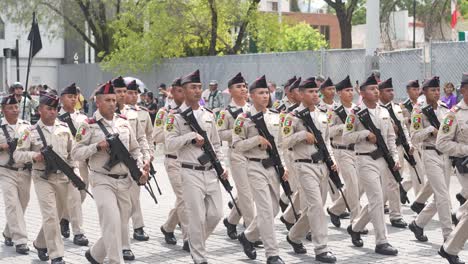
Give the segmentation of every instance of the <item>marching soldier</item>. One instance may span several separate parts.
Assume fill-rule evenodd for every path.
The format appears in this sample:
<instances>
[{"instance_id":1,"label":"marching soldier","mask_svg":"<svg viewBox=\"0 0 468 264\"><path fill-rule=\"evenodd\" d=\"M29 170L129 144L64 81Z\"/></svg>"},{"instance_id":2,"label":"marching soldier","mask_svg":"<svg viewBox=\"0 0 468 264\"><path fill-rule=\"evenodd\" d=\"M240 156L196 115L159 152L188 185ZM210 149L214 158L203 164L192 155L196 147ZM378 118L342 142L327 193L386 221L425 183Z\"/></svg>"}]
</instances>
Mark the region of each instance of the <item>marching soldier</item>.
<instances>
[{"instance_id":1,"label":"marching soldier","mask_svg":"<svg viewBox=\"0 0 468 264\"><path fill-rule=\"evenodd\" d=\"M57 110L59 99L55 95L49 94L43 94L40 98L40 104L38 110L40 114L40 119L36 125L25 130L18 142L18 147L14 154L15 160L24 163L29 162L33 163L32 170L32 176L42 216L42 228L33 244L37 250L40 260L44 261L48 260L50 255L52 264L57 264L66 263L63 259L64 253L64 247L59 228L59 222L68 199L69 179L61 172L50 172L46 175L44 157L40 150L44 147L50 145L59 156L70 164L72 164L70 157L73 142L73 138L67 125L57 119Z\"/></svg>"},{"instance_id":2,"label":"marching soldier","mask_svg":"<svg viewBox=\"0 0 468 264\"><path fill-rule=\"evenodd\" d=\"M370 155L378 151L376 145L377 139L375 134L365 128L358 118L356 113L361 109L356 108L347 116L345 129L343 133L343 142L346 144L355 144L355 149L357 157L356 164L360 178L359 182L362 186L367 196L369 204L362 209L360 214L353 224L349 225L347 230L352 239L352 243L357 247L363 247L363 242L359 235L364 229L370 220L374 226L376 243L375 252L384 255L397 255L398 251L389 244L387 240L387 232L384 218L384 191L381 183L382 179L389 169L385 159L381 156L375 159ZM360 92L363 99L363 108L367 108L375 125L380 131L393 159L396 163L393 170L399 170L400 166L398 163L398 154L395 143L396 138L388 111L384 108L378 105L379 95L377 80L373 74L360 86Z\"/></svg>"},{"instance_id":3,"label":"marching soldier","mask_svg":"<svg viewBox=\"0 0 468 264\"><path fill-rule=\"evenodd\" d=\"M336 258L329 250L327 244L327 222L323 207L326 196L328 185L328 169L324 162L323 158L316 158L319 151L315 144L316 140L315 135L309 132L300 119L294 116L299 112L308 108L313 121L322 134L328 149L330 149L329 127L327 117L325 112L318 109L316 106L319 100L319 90L314 77L307 79L301 83L299 88L302 96L302 104L286 117L282 129L282 142L285 146L292 149L299 185L302 190L300 191L304 204L304 209L302 215L296 223L290 230L287 236L287 240L297 254L303 254L307 252L301 241L308 231L311 230L312 236L312 241L315 247L315 260L327 263L336 263ZM336 171L336 164L334 168Z\"/></svg>"},{"instance_id":4,"label":"marching soldier","mask_svg":"<svg viewBox=\"0 0 468 264\"><path fill-rule=\"evenodd\" d=\"M424 228L436 213L438 213L440 223L442 227L443 238L446 239L452 231L451 206L449 193L450 171L451 167L448 157L438 150L435 145L438 132L437 123L447 114L448 110L445 104L439 101L440 95L440 79L436 76L425 81L423 85L423 92L426 98L422 105L418 105L414 108L411 119L411 139L415 144L420 143L422 147L422 158L426 172L427 179L431 186L434 193L434 200L429 203L411 223L409 227L419 241L424 242L428 241L428 237L424 235ZM432 116L425 110L428 106L432 107Z\"/></svg>"},{"instance_id":5,"label":"marching soldier","mask_svg":"<svg viewBox=\"0 0 468 264\"><path fill-rule=\"evenodd\" d=\"M175 245L177 241L174 235L174 231L177 225L180 224L182 230L183 244L183 250L190 252L188 241L188 224L189 222L187 214L185 212L185 203L183 197L183 193L182 176L180 172L180 165L177 159L177 152L170 149L167 146L164 135L164 126L168 115L174 113L184 101L184 91L181 84L181 78L178 78L173 81L171 92L173 99L167 108L163 107L159 109L155 119L155 124L153 132L153 140L156 144L163 143L165 156L164 164L168 177L176 198L174 208L170 210L167 221L159 228L164 235L166 243Z\"/></svg>"},{"instance_id":6,"label":"marching soldier","mask_svg":"<svg viewBox=\"0 0 468 264\"><path fill-rule=\"evenodd\" d=\"M237 209L233 207L228 217L222 221L227 229L228 236L232 239L237 239L237 226L242 216L244 219L245 226L249 226L252 222L255 216L255 212L253 198L250 184L247 177L247 168L245 167L246 159L242 154L232 149L232 130L234 127L234 123L238 115L248 112L250 107L246 101L245 96L247 93L246 82L241 73L239 73L228 81L228 88L232 99L227 108L221 111L216 121L219 133L220 139L228 142L229 148L228 155L230 162L232 176L237 190L237 204L243 216L238 215Z\"/></svg>"},{"instance_id":7,"label":"marching soldier","mask_svg":"<svg viewBox=\"0 0 468 264\"><path fill-rule=\"evenodd\" d=\"M274 219L279 210L279 194L280 183L278 175L273 166L264 167L262 163L270 159L266 149L272 147L269 141L260 135L252 120L248 117L258 113L263 112L266 125L271 135L278 136L279 120L278 114L271 112L267 107L269 100L269 92L264 75L256 80L250 85L249 89L252 101L252 105L249 112L238 116L233 130L232 141L232 148L242 153L247 158L247 175L251 186L256 207L256 218L238 238L242 245L245 253L250 259L256 259L257 253L252 243L262 238L263 243L268 264L278 264L285 263L279 256L279 249L274 229ZM287 181L287 169L282 177Z\"/></svg>"},{"instance_id":8,"label":"marching soldier","mask_svg":"<svg viewBox=\"0 0 468 264\"><path fill-rule=\"evenodd\" d=\"M458 177L463 188L468 188L468 133L466 132L468 128L468 73L463 73L460 91L464 98L445 115L443 122L437 134L436 146L438 150L450 155L455 159ZM464 262L459 259L458 254L462 249L468 238L468 203L465 202L459 209L458 214L460 221L441 247L439 253L442 257L447 259L450 264L463 264Z\"/></svg>"},{"instance_id":9,"label":"marching soldier","mask_svg":"<svg viewBox=\"0 0 468 264\"><path fill-rule=\"evenodd\" d=\"M152 136L152 125L151 118L146 108L137 105L137 101L139 92L139 86L134 79L133 81L128 84L125 95L125 105L123 113L127 118L135 131L137 136L137 140L141 148L141 151L143 155L143 159L148 167L153 158L154 152ZM141 241L145 241L149 240L149 236L144 231L144 224L142 212L140 204L140 186L137 184L133 184L131 192L132 202L132 214L131 216L134 230L133 237L136 240ZM116 92L120 89L121 88L117 88Z\"/></svg>"},{"instance_id":10,"label":"marching soldier","mask_svg":"<svg viewBox=\"0 0 468 264\"><path fill-rule=\"evenodd\" d=\"M177 151L177 158L181 165L180 173L183 175L182 181L183 187L183 199L185 203L185 212L190 219L188 226L188 232L190 251L192 258L196 264L207 263L205 242L214 230L222 217L222 196L217 175L211 163L201 164L198 158L205 154L202 147L205 142L204 138L200 135L192 131L189 125L182 116L181 113L191 108L198 123L207 133L208 138L214 149L220 161L223 157L220 148L220 141L215 122L215 117L212 112L200 106L199 102L201 98L202 88L199 71L198 70L182 78L181 83L184 90L185 98L184 102L175 114L169 114L166 120L165 129L165 135L167 148L172 150ZM222 177L227 179L227 171L224 171Z\"/></svg>"},{"instance_id":11,"label":"marching soldier","mask_svg":"<svg viewBox=\"0 0 468 264\"><path fill-rule=\"evenodd\" d=\"M406 228L407 224L402 217L401 208L400 195L403 196L402 200L407 200L405 189L400 191L400 186L388 169L385 175L387 177L383 177L383 183L386 200L389 202L389 214L391 225L398 228ZM384 107L391 105L393 112L402 125L403 132L410 146L410 154L414 153L407 127L404 125L405 121L400 106L393 102L394 96L394 91L392 82L392 78L387 79L387 80L380 82L378 86L379 90L380 105ZM396 138L396 144L399 156L399 164L404 164L404 150L401 142ZM392 122L396 134L397 128L393 121Z\"/></svg>"},{"instance_id":12,"label":"marching soldier","mask_svg":"<svg viewBox=\"0 0 468 264\"><path fill-rule=\"evenodd\" d=\"M348 75L344 80L336 84L336 90L340 98L341 104L333 112L330 124L330 130L331 146L333 150L334 156L337 162L338 169L345 183L343 192L349 205L351 210L350 215L350 224L353 224L359 213L360 209L359 200L363 193L362 187L360 188L357 174L355 148L354 144L346 145L343 141L342 135L345 128L345 121L347 116L356 105L352 102L354 91L353 85L351 83ZM332 206L327 209L327 211L330 217L332 224L337 227L341 227L340 216L341 215L346 212L346 205L342 196L334 202ZM336 110L342 110L339 112Z\"/></svg>"},{"instance_id":13,"label":"marching soldier","mask_svg":"<svg viewBox=\"0 0 468 264\"><path fill-rule=\"evenodd\" d=\"M28 204L30 196L31 176L30 171L25 163L14 160L12 154L16 146L15 142L18 138L29 126L29 122L19 119L19 109L18 102L14 95L3 96L1 103L2 111L4 116L0 122L0 180L4 203L5 208L6 224L3 234L6 246L11 246L15 245L17 254L28 254L29 250L27 243L28 239L24 214Z\"/></svg>"},{"instance_id":14,"label":"marching soldier","mask_svg":"<svg viewBox=\"0 0 468 264\"><path fill-rule=\"evenodd\" d=\"M89 242L84 233L83 226L82 203L86 197L86 193L84 190L80 191L71 184L68 184L68 198L67 205L64 209L64 214L60 222L61 232L64 237L68 237L70 235L69 226L69 222L71 222L72 228L74 235L73 243L82 246L87 246ZM73 137L76 135L77 129L88 118L83 114L74 108L78 99L78 93L77 88L74 83L64 89L61 93L60 101L62 106L58 114L58 119L63 122L66 123ZM74 162L78 165L75 169L76 174L81 176L81 177L88 186L88 176L87 163L83 161Z\"/></svg>"},{"instance_id":15,"label":"marching soldier","mask_svg":"<svg viewBox=\"0 0 468 264\"><path fill-rule=\"evenodd\" d=\"M110 146L106 139L106 135L110 133L118 133L120 140L133 158L137 160L138 166L143 173L139 183L144 184L148 177L147 173L143 168L143 164L139 146L136 140L135 133L126 117L122 115L115 114L116 102L116 97L111 80L99 87L96 93L96 100L97 110L92 118L83 123L78 130L75 139L77 143L73 149L72 156L74 160L84 160L89 159L89 174L95 201L97 206L102 236L96 242L85 254L88 261L93 264L102 263L107 255L110 264L124 263L124 256L134 256L131 250L123 249L123 243L128 243L128 222L131 212L132 205L130 195L130 189L133 184L127 166L121 162L117 164L108 171L104 168L110 158L109 151Z\"/></svg>"}]
</instances>

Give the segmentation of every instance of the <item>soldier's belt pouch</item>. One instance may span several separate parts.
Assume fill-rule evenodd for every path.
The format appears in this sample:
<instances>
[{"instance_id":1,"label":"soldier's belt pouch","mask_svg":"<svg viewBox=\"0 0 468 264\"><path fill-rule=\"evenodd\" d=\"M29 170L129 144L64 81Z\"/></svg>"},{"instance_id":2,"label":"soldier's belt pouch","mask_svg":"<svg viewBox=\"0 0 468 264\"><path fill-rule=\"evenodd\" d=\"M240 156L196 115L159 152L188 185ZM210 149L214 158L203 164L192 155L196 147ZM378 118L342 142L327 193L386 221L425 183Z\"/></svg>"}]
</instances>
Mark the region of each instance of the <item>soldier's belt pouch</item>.
<instances>
[{"instance_id":1,"label":"soldier's belt pouch","mask_svg":"<svg viewBox=\"0 0 468 264\"><path fill-rule=\"evenodd\" d=\"M198 160L201 165L205 165L206 164L210 161L209 156L205 153L203 154L202 155L198 157Z\"/></svg>"},{"instance_id":2,"label":"soldier's belt pouch","mask_svg":"<svg viewBox=\"0 0 468 264\"><path fill-rule=\"evenodd\" d=\"M262 164L265 169L267 169L273 166L274 164L273 160L270 158L266 159L265 159L261 161Z\"/></svg>"},{"instance_id":3,"label":"soldier's belt pouch","mask_svg":"<svg viewBox=\"0 0 468 264\"><path fill-rule=\"evenodd\" d=\"M376 151L370 152L370 154L371 158L375 160L379 159L379 158L383 157L383 153L378 149L374 150Z\"/></svg>"}]
</instances>

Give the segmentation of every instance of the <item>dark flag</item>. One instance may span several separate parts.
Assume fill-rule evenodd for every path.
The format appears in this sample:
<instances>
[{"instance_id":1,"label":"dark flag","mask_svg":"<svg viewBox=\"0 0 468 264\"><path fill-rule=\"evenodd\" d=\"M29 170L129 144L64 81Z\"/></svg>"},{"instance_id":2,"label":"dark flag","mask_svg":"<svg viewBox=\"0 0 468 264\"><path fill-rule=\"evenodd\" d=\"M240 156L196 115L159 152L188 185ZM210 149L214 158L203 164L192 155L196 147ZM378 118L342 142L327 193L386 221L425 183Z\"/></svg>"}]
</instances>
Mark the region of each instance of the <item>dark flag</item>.
<instances>
[{"instance_id":1,"label":"dark flag","mask_svg":"<svg viewBox=\"0 0 468 264\"><path fill-rule=\"evenodd\" d=\"M31 41L32 51L31 57L34 57L42 48L42 43L39 29L37 21L35 17L36 16L33 16L33 20L31 30L28 36L28 40Z\"/></svg>"}]
</instances>

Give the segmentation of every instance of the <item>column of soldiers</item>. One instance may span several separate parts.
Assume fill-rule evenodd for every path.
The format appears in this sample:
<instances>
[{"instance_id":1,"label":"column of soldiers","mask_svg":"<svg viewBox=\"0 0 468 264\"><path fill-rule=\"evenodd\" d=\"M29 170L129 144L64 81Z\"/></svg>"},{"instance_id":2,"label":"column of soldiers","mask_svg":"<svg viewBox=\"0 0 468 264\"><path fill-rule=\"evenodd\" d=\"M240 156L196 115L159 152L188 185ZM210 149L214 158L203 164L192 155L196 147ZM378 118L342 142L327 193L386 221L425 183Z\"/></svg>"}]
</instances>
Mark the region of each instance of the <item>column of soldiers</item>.
<instances>
[{"instance_id":1,"label":"column of soldiers","mask_svg":"<svg viewBox=\"0 0 468 264\"><path fill-rule=\"evenodd\" d=\"M358 88L363 102L359 105L353 104L354 88L348 76L336 84L329 78L319 84L314 77L288 79L285 85L286 97L269 108L270 96L265 75L248 84L240 72L227 82L232 100L228 106L216 114L200 105L202 85L199 70L173 80L172 87L173 103L157 111L153 127L147 110L137 104L139 88L135 81L126 84L121 76L99 86L95 91L97 110L90 119L74 109L78 93L74 84L62 89L60 97L47 93L41 94L39 107L40 121L34 126L19 118L19 105L14 95L6 96L1 101L3 117L0 123L0 178L7 222L3 234L7 246L15 246L18 254L29 254L28 241L24 216L29 200L32 179L42 216L42 226L33 244L40 260L64 264L64 244L61 236L69 237L71 224L74 245L85 246L89 244L83 229L82 203L91 190L98 211L101 236L86 252L85 257L91 263L123 263L136 258L130 247L129 223L132 218L134 240L148 241L140 201L140 189L149 179L156 144L164 144L164 165L176 199L174 206L160 230L167 244L177 245L175 230L178 224L182 232L182 249L190 253L194 263L208 263L207 240L222 219L223 209L221 184L228 190L229 181L234 181L237 195L230 204L230 211L223 221L228 238L240 241L240 247L248 258L257 259L257 248L263 248L268 263L283 264L275 231L275 219L280 209L283 213L280 220L289 230L285 238L296 254L307 254L303 239L312 240L316 261L334 264L338 259L328 246L327 213L334 227L341 228L341 219L349 217L350 221L346 229L354 246L363 247L361 236L368 233L367 224L372 223L376 240L375 253L396 256L399 251L388 242L384 205L388 202L390 223L395 228L409 228L420 242L429 241L423 230L437 212L444 241L438 253L452 264L465 263L457 257L468 237L468 157L468 74L463 74L460 91L464 98L452 110L440 101L440 83L438 77L427 79L420 85L417 80L408 82L406 88L409 98L401 104L394 103L394 89L391 78L380 82L371 74ZM408 226L402 216L401 205L407 201L406 194L412 187L416 198L410 208L419 214ZM455 196L461 203L457 211L452 209L449 192L450 176L454 170L463 189ZM226 159L231 169L228 173L221 147L223 140L228 145ZM425 100L418 103L417 98L422 87ZM367 195L368 205L361 205L360 196ZM324 208L329 193L332 201L330 207ZM246 229L239 233L237 229L242 222ZM334 101L336 93L340 101Z\"/></svg>"}]
</instances>

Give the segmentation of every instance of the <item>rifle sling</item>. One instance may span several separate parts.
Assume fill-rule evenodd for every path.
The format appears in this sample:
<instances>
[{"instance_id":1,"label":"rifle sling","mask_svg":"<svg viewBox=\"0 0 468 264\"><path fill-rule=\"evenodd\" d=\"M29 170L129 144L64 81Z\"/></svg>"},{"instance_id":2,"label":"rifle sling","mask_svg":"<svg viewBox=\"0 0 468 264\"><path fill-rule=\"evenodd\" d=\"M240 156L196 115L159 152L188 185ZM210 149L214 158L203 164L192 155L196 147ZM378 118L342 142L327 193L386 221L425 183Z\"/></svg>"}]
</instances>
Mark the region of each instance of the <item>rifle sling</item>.
<instances>
[{"instance_id":1,"label":"rifle sling","mask_svg":"<svg viewBox=\"0 0 468 264\"><path fill-rule=\"evenodd\" d=\"M68 126L73 136L74 137L75 137L77 132L76 127L75 127L71 118L70 113L66 113L58 117L60 121L67 123Z\"/></svg>"},{"instance_id":2,"label":"rifle sling","mask_svg":"<svg viewBox=\"0 0 468 264\"><path fill-rule=\"evenodd\" d=\"M105 135L107 137L111 136L111 135L104 125L104 123L103 125L100 119L98 122L97 120L97 123L98 125Z\"/></svg>"}]
</instances>

